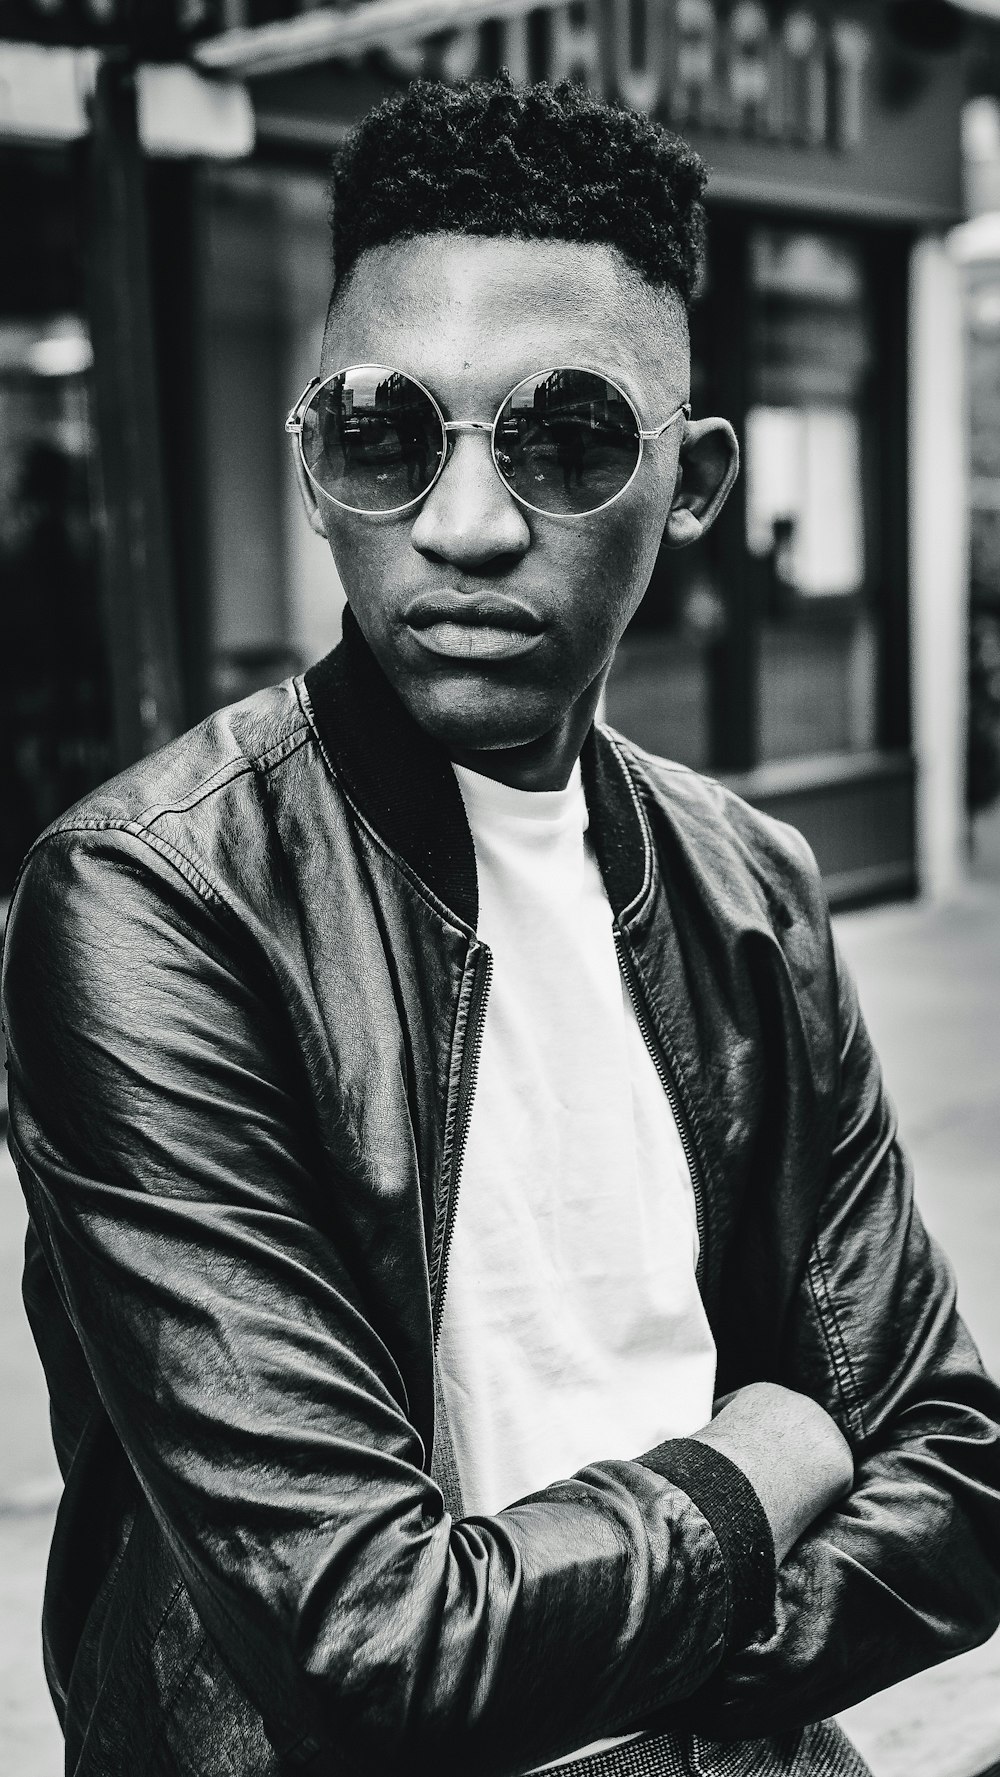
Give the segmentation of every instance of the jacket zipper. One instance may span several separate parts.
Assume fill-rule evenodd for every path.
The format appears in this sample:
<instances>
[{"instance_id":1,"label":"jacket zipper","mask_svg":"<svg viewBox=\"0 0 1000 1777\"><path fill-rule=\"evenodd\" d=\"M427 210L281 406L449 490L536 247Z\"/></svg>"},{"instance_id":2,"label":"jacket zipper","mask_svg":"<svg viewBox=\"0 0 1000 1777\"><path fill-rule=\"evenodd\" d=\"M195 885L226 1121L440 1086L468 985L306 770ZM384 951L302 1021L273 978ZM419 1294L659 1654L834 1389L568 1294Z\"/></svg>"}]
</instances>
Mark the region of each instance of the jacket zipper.
<instances>
[{"instance_id":1,"label":"jacket zipper","mask_svg":"<svg viewBox=\"0 0 1000 1777\"><path fill-rule=\"evenodd\" d=\"M483 944L476 959L469 1018L462 1057L452 1156L447 1183L446 1218L434 1295L433 1340L436 1351L440 1336L454 1227L463 1164L482 1049L486 1010L493 970L492 953Z\"/></svg>"},{"instance_id":2,"label":"jacket zipper","mask_svg":"<svg viewBox=\"0 0 1000 1777\"><path fill-rule=\"evenodd\" d=\"M636 983L634 970L620 931L616 925L614 937L619 963L639 1029L652 1060L674 1118L689 1171L694 1199L698 1245L696 1280L701 1283L704 1271L706 1230L701 1169L677 1087L659 1042L650 1026L644 1003Z\"/></svg>"}]
</instances>

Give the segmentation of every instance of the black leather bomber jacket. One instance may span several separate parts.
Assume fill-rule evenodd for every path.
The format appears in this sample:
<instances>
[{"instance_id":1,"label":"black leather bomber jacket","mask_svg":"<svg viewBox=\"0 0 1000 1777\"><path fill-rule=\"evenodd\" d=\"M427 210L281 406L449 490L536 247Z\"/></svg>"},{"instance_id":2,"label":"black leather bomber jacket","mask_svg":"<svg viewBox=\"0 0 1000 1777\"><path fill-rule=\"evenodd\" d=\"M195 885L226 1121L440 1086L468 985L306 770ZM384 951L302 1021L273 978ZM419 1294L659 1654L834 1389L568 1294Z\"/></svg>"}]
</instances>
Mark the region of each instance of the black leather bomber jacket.
<instances>
[{"instance_id":1,"label":"black leather bomber jacket","mask_svg":"<svg viewBox=\"0 0 1000 1777\"><path fill-rule=\"evenodd\" d=\"M837 960L815 867L801 839L715 785L596 729L583 754L592 834L612 906L622 968L689 1145L701 1223L700 1283L719 1351L719 1391L765 1377L811 1394L837 1419L856 1454L856 1491L803 1538L774 1579L759 1502L734 1468L685 1439L646 1454L594 1449L595 1464L489 1519L449 1515L434 1477L433 1333L441 1312L485 986L472 842L448 759L410 722L350 623L345 644L307 674L224 711L78 805L33 848L13 900L4 968L13 1151L31 1212L25 1298L51 1392L54 1436L65 1481L45 1599L45 1663L77 1777L272 1777L277 1772L507 1774L641 1721L739 1738L783 1734L988 1636L1000 1616L1000 1400L955 1312L951 1275L914 1213L909 1174L851 983Z\"/></svg>"}]
</instances>

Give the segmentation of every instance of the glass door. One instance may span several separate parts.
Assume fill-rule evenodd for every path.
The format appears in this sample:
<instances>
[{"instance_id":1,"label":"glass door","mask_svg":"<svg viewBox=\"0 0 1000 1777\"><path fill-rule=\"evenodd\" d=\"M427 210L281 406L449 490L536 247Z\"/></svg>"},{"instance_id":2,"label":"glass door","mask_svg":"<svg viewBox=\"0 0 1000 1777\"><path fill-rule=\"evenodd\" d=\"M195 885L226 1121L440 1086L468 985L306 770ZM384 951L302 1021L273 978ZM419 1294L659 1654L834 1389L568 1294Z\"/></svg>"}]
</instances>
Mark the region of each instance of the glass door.
<instances>
[{"instance_id":1,"label":"glass door","mask_svg":"<svg viewBox=\"0 0 1000 1777\"><path fill-rule=\"evenodd\" d=\"M875 360L874 326L863 251L856 237L792 227L758 226L750 231L748 261L748 404L744 426L745 530L749 577L760 618L757 760L764 762L872 750L877 740L877 583L871 569L879 558L878 418L873 379Z\"/></svg>"}]
</instances>

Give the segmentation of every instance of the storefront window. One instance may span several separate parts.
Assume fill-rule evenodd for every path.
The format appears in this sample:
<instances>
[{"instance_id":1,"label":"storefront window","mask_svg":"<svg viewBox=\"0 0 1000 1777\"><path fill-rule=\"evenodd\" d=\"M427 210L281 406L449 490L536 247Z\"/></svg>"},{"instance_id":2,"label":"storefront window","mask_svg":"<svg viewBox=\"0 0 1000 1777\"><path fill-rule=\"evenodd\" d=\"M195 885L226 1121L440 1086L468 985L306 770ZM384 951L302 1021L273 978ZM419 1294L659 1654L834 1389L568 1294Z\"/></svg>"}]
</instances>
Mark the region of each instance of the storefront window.
<instances>
[{"instance_id":1,"label":"storefront window","mask_svg":"<svg viewBox=\"0 0 1000 1777\"><path fill-rule=\"evenodd\" d=\"M11 173L0 215L11 254L12 275L5 283L0 338L0 734L0 901L9 893L20 861L40 830L113 769L109 685L93 517L93 444L90 340L77 303L80 293L72 169L56 158L24 152L0 161L0 172Z\"/></svg>"},{"instance_id":2,"label":"storefront window","mask_svg":"<svg viewBox=\"0 0 1000 1777\"><path fill-rule=\"evenodd\" d=\"M751 559L749 582L761 610L758 747L761 762L873 748L876 738L876 651L869 596L874 514L871 503L869 381L874 354L864 263L859 246L847 237L759 226L751 231L749 243L749 390L744 453L746 545Z\"/></svg>"},{"instance_id":3,"label":"storefront window","mask_svg":"<svg viewBox=\"0 0 1000 1777\"><path fill-rule=\"evenodd\" d=\"M328 546L308 528L295 479L292 451L283 430L285 415L318 365L331 273L325 176L318 173L250 166L205 169L199 193L202 240L205 387L204 408L209 575L208 682L211 703L227 702L304 667L326 652L339 638L343 595Z\"/></svg>"}]
</instances>

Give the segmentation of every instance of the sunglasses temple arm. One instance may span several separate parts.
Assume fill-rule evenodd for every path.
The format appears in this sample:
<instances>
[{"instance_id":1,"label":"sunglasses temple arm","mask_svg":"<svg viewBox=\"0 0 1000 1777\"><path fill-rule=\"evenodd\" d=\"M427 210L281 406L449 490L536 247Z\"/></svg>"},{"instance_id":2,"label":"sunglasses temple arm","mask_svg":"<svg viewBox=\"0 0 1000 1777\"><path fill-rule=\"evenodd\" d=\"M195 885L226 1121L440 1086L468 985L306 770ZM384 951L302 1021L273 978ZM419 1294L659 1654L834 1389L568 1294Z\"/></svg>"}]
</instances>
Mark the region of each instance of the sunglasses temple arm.
<instances>
[{"instance_id":1,"label":"sunglasses temple arm","mask_svg":"<svg viewBox=\"0 0 1000 1777\"><path fill-rule=\"evenodd\" d=\"M315 376L309 383L288 415L285 422L284 429L286 433L294 435L301 435L305 410L314 391L320 386L322 379Z\"/></svg>"},{"instance_id":2,"label":"sunglasses temple arm","mask_svg":"<svg viewBox=\"0 0 1000 1777\"><path fill-rule=\"evenodd\" d=\"M680 406L658 427L649 431L640 431L640 437L646 441L652 441L658 439L682 416L689 421L691 416L691 406L689 402Z\"/></svg>"}]
</instances>

